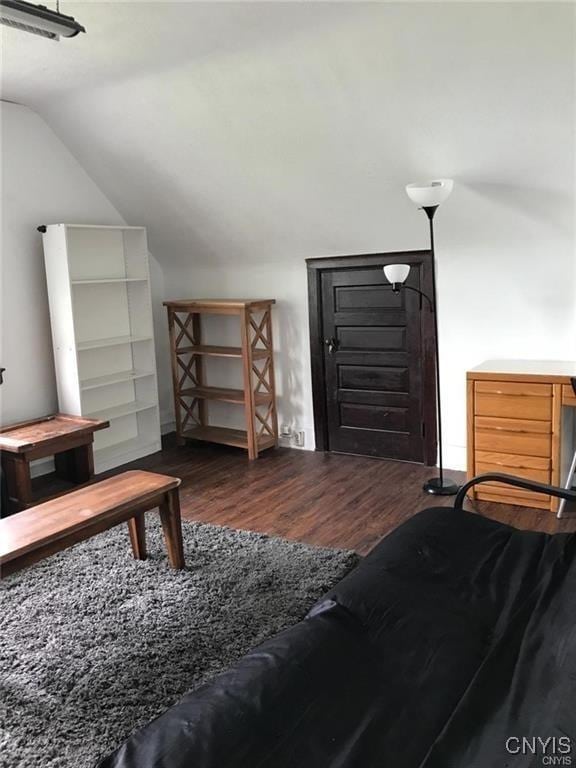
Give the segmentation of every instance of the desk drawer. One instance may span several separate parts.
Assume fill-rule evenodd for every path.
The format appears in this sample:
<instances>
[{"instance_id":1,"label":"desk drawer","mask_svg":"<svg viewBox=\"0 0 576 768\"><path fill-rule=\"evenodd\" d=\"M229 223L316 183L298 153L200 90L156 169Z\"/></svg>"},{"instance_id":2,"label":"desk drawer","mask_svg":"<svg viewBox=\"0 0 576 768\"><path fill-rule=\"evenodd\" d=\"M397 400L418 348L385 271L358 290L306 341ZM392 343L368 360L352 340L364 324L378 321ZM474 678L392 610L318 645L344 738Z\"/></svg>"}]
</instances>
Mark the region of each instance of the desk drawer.
<instances>
[{"instance_id":1,"label":"desk drawer","mask_svg":"<svg viewBox=\"0 0 576 768\"><path fill-rule=\"evenodd\" d=\"M475 397L475 415L480 416L487 416L507 418L550 421L552 413L552 398L535 397L524 395L505 395L477 393Z\"/></svg>"},{"instance_id":2,"label":"desk drawer","mask_svg":"<svg viewBox=\"0 0 576 768\"><path fill-rule=\"evenodd\" d=\"M474 437L475 451L495 452L520 456L529 456L551 458L551 435L498 430L490 430L476 429Z\"/></svg>"},{"instance_id":3,"label":"desk drawer","mask_svg":"<svg viewBox=\"0 0 576 768\"><path fill-rule=\"evenodd\" d=\"M576 407L576 395L571 385L562 385L562 405L572 406Z\"/></svg>"},{"instance_id":4,"label":"desk drawer","mask_svg":"<svg viewBox=\"0 0 576 768\"><path fill-rule=\"evenodd\" d=\"M475 393L481 393L505 395L515 396L552 397L552 385L528 382L485 381L475 381Z\"/></svg>"},{"instance_id":5,"label":"desk drawer","mask_svg":"<svg viewBox=\"0 0 576 768\"><path fill-rule=\"evenodd\" d=\"M539 470L550 472L551 468L551 457L529 456L477 450L475 453L475 463L476 467L480 464L489 464L500 467L496 471L507 472L511 474L516 474L516 470L520 468Z\"/></svg>"},{"instance_id":6,"label":"desk drawer","mask_svg":"<svg viewBox=\"0 0 576 768\"><path fill-rule=\"evenodd\" d=\"M475 415L480 416L547 421L551 421L552 411L552 385L542 384L481 381L475 383Z\"/></svg>"},{"instance_id":7,"label":"desk drawer","mask_svg":"<svg viewBox=\"0 0 576 768\"><path fill-rule=\"evenodd\" d=\"M532 493L500 484L483 484L477 489L476 498L483 501L502 503L549 510L550 508L550 497L542 494Z\"/></svg>"},{"instance_id":8,"label":"desk drawer","mask_svg":"<svg viewBox=\"0 0 576 768\"><path fill-rule=\"evenodd\" d=\"M476 473L479 474L499 472L544 483L550 483L550 469L538 469L516 466L509 466L479 461L477 459L476 464ZM508 490L509 486L495 484L501 489L507 488Z\"/></svg>"},{"instance_id":9,"label":"desk drawer","mask_svg":"<svg viewBox=\"0 0 576 768\"><path fill-rule=\"evenodd\" d=\"M517 419L497 417L477 416L475 420L476 429L483 430L491 430L501 432L528 433L533 434L551 434L552 430L552 426L551 421L543 421L524 419Z\"/></svg>"}]
</instances>

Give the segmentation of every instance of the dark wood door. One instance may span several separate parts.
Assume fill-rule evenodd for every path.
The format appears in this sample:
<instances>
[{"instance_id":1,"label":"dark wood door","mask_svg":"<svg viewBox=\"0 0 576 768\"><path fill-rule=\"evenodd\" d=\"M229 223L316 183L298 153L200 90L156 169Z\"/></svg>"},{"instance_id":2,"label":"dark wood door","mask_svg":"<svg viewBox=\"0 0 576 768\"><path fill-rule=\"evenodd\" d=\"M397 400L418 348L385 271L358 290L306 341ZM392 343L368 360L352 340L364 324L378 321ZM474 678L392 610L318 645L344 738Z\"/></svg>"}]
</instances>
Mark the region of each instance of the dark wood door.
<instances>
[{"instance_id":1,"label":"dark wood door","mask_svg":"<svg viewBox=\"0 0 576 768\"><path fill-rule=\"evenodd\" d=\"M430 314L427 306L420 307L420 297L412 291L393 293L381 267L386 260L372 265L321 270L318 279L319 304L316 308L320 335L318 349L323 367L323 404L325 412L325 448L332 451L419 462L427 458L425 434L425 359L430 348L423 336L422 325L425 313ZM408 280L409 285L421 289L422 270L415 263ZM321 398L315 397L315 405Z\"/></svg>"}]
</instances>

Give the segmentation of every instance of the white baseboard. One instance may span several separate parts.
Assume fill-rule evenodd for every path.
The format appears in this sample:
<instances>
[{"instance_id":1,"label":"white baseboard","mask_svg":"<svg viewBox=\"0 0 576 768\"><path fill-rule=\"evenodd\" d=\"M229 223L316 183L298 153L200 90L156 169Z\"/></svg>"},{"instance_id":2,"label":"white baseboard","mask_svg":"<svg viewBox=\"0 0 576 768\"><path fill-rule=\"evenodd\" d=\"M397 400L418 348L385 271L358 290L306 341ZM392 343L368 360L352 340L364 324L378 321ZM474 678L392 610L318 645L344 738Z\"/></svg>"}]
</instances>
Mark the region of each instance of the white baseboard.
<instances>
[{"instance_id":1,"label":"white baseboard","mask_svg":"<svg viewBox=\"0 0 576 768\"><path fill-rule=\"evenodd\" d=\"M176 431L176 426L175 421L171 421L163 422L161 424L161 435L165 435Z\"/></svg>"},{"instance_id":2,"label":"white baseboard","mask_svg":"<svg viewBox=\"0 0 576 768\"><path fill-rule=\"evenodd\" d=\"M314 446L307 445L299 446L294 444L291 439L279 438L278 445L283 448L288 448L296 450L305 451L313 451L315 450Z\"/></svg>"},{"instance_id":3,"label":"white baseboard","mask_svg":"<svg viewBox=\"0 0 576 768\"><path fill-rule=\"evenodd\" d=\"M95 474L98 475L109 470L123 465L157 452L162 448L160 439L150 443L136 447L122 453L114 453L114 446L112 446L95 451L94 461L95 465Z\"/></svg>"},{"instance_id":4,"label":"white baseboard","mask_svg":"<svg viewBox=\"0 0 576 768\"><path fill-rule=\"evenodd\" d=\"M444 464L446 469L451 469L457 471L466 471L467 465L467 455L465 446L449 445L444 445Z\"/></svg>"}]
</instances>

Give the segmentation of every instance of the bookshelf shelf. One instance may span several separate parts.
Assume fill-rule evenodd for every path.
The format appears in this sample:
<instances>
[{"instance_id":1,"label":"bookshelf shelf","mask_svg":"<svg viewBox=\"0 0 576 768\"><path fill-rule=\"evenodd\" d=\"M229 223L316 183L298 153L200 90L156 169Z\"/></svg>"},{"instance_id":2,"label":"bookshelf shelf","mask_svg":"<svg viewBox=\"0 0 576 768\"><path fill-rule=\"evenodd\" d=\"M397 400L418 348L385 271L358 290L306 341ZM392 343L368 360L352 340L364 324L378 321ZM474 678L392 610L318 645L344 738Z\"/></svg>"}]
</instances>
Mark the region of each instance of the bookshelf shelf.
<instances>
[{"instance_id":1,"label":"bookshelf shelf","mask_svg":"<svg viewBox=\"0 0 576 768\"><path fill-rule=\"evenodd\" d=\"M147 282L147 278L143 277L127 277L123 278L109 278L97 279L75 280L71 280L71 284L74 286L84 286L108 284L123 284L131 282Z\"/></svg>"},{"instance_id":2,"label":"bookshelf shelf","mask_svg":"<svg viewBox=\"0 0 576 768\"><path fill-rule=\"evenodd\" d=\"M244 430L239 430L215 426L199 426L183 432L183 437L186 439L217 443L245 449L247 451L249 446L248 439L248 433ZM269 447L273 447L276 443L274 438L268 435L258 439L258 449L262 450Z\"/></svg>"},{"instance_id":3,"label":"bookshelf shelf","mask_svg":"<svg viewBox=\"0 0 576 768\"><path fill-rule=\"evenodd\" d=\"M128 336L124 336L105 338L99 338L81 342L78 342L77 347L78 351L83 351L93 349L117 346L133 344L146 341L150 341L154 338L151 336Z\"/></svg>"},{"instance_id":4,"label":"bookshelf shelf","mask_svg":"<svg viewBox=\"0 0 576 768\"><path fill-rule=\"evenodd\" d=\"M129 402L114 406L100 409L90 413L86 417L106 420L112 420L120 418L143 411L157 407L155 403L146 402L134 400Z\"/></svg>"},{"instance_id":5,"label":"bookshelf shelf","mask_svg":"<svg viewBox=\"0 0 576 768\"><path fill-rule=\"evenodd\" d=\"M145 371L131 370L129 371L122 371L102 376L94 377L82 380L79 385L83 391L99 388L126 381L132 381L140 378L144 378L150 376L155 376L155 372L151 371Z\"/></svg>"}]
</instances>

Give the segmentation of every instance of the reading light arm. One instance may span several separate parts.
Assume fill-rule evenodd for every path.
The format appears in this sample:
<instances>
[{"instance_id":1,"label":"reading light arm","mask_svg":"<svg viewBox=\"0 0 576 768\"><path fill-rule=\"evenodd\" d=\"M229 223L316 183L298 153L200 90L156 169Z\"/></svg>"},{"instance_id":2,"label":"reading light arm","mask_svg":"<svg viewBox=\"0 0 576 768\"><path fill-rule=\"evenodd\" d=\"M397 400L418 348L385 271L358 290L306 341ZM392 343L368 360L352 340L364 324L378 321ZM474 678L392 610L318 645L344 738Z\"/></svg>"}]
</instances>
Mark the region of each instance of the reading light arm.
<instances>
[{"instance_id":1,"label":"reading light arm","mask_svg":"<svg viewBox=\"0 0 576 768\"><path fill-rule=\"evenodd\" d=\"M432 301L430 297L419 289L403 283L392 283L392 292L398 294L402 290L409 290L419 295L420 299L420 310L422 307L422 298L424 298L428 303L430 311L434 312L434 306Z\"/></svg>"}]
</instances>

